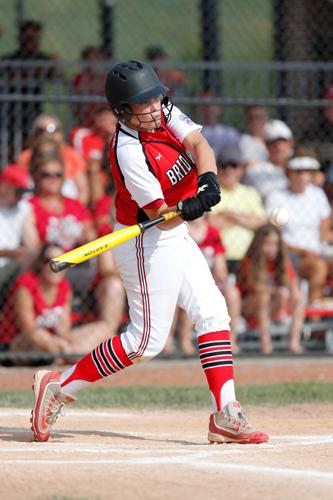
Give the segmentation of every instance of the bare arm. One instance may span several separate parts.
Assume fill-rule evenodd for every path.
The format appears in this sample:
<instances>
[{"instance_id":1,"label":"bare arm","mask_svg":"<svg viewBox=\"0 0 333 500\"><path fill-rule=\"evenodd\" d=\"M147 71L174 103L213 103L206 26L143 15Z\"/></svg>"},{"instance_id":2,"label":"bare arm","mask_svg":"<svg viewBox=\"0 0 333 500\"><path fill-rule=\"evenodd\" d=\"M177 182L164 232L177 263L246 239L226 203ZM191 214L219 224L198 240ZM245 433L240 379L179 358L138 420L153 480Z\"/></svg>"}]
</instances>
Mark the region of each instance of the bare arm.
<instances>
[{"instance_id":1,"label":"bare arm","mask_svg":"<svg viewBox=\"0 0 333 500\"><path fill-rule=\"evenodd\" d=\"M183 144L185 147L191 154L194 158L197 166L199 175L206 172L214 172L216 175L217 171L216 162L214 153L212 149L203 135L198 131L192 131L187 135L183 141Z\"/></svg>"},{"instance_id":2,"label":"bare arm","mask_svg":"<svg viewBox=\"0 0 333 500\"><path fill-rule=\"evenodd\" d=\"M17 323L19 330L30 337L37 328L34 308L34 304L33 299L31 295L25 287L21 286L15 291L14 298L14 310Z\"/></svg>"}]
</instances>

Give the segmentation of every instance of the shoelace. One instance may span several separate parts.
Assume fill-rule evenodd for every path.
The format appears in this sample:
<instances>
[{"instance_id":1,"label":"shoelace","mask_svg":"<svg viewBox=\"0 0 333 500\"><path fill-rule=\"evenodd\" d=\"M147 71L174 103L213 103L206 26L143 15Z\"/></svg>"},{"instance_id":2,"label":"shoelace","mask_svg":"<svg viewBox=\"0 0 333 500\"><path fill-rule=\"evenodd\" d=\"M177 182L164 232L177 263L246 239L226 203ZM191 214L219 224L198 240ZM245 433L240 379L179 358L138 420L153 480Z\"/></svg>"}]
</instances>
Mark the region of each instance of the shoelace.
<instances>
[{"instance_id":1,"label":"shoelace","mask_svg":"<svg viewBox=\"0 0 333 500\"><path fill-rule=\"evenodd\" d=\"M244 414L240 412L238 414L238 419L237 417L229 416L227 417L229 422L233 423L235 425L245 428L249 428L250 426Z\"/></svg>"},{"instance_id":2,"label":"shoelace","mask_svg":"<svg viewBox=\"0 0 333 500\"><path fill-rule=\"evenodd\" d=\"M53 425L56 421L60 413L63 417L64 416L64 412L63 410L64 406L63 402L59 401L55 394L51 399L47 408L46 413L45 420L48 424Z\"/></svg>"}]
</instances>

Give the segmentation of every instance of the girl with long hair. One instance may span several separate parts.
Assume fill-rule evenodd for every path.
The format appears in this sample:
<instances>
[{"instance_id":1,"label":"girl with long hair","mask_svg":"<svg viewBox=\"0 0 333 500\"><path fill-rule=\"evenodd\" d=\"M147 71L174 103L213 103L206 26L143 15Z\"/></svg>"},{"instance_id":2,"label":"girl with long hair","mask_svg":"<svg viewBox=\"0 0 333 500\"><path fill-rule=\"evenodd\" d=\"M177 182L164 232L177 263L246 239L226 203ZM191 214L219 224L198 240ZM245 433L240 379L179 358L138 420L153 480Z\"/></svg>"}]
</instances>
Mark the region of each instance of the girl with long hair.
<instances>
[{"instance_id":1,"label":"girl with long hair","mask_svg":"<svg viewBox=\"0 0 333 500\"><path fill-rule=\"evenodd\" d=\"M301 334L304 317L304 300L297 275L287 254L278 227L271 224L265 224L258 229L238 270L237 281L242 297L242 314L251 326L258 328L260 337L261 351L266 354L270 354L273 350L270 332L271 321L281 324L288 315L292 317L289 339L289 350L296 354L304 352L300 342Z\"/></svg>"}]
</instances>

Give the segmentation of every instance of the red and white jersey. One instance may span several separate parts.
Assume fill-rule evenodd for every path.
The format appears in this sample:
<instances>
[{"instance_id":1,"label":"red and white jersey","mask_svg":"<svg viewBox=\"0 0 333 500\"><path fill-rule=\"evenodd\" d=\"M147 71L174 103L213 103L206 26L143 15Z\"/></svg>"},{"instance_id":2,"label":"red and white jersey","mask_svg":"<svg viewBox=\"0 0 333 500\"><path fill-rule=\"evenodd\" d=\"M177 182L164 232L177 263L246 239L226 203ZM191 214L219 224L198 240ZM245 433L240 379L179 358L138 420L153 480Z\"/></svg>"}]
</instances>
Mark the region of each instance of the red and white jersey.
<instances>
[{"instance_id":1,"label":"red and white jersey","mask_svg":"<svg viewBox=\"0 0 333 500\"><path fill-rule=\"evenodd\" d=\"M53 304L46 304L42 295L41 284L37 275L30 271L26 271L17 278L10 292L8 301L5 307L3 315L3 326L0 338L0 342L7 344L11 342L16 335L20 333L16 324L13 299L13 294L18 288L22 287L26 289L32 298L34 306L34 311L36 327L44 328L53 333L55 329L59 324L63 315L63 311L70 297L71 289L69 281L65 278L59 282L56 296Z\"/></svg>"},{"instance_id":2,"label":"red and white jersey","mask_svg":"<svg viewBox=\"0 0 333 500\"><path fill-rule=\"evenodd\" d=\"M88 220L91 220L91 216L87 208L79 201L71 198L63 197L63 213L50 212L40 201L39 196L32 196L29 200L33 208L37 230L42 243L56 243L65 249L63 251L68 251L74 248L82 240L83 230L83 223Z\"/></svg>"},{"instance_id":3,"label":"red and white jersey","mask_svg":"<svg viewBox=\"0 0 333 500\"><path fill-rule=\"evenodd\" d=\"M196 195L198 175L196 165L182 143L185 137L192 131L201 130L201 126L195 123L173 105L170 119L167 124L163 116L162 126L156 132L138 132L121 123L113 137L110 148L110 163L117 190L116 201L116 218L119 223L126 225L132 225L147 219L142 207L154 208L161 205L163 199L168 206L175 206L180 200Z\"/></svg>"}]
</instances>

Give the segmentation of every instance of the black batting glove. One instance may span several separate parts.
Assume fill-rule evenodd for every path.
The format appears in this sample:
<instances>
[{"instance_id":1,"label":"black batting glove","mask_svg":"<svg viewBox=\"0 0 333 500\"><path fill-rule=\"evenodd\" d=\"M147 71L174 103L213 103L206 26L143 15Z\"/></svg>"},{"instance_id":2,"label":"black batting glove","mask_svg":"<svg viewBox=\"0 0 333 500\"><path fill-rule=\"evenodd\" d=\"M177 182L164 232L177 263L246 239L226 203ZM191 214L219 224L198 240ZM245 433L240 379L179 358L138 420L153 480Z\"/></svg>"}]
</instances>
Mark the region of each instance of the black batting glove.
<instances>
[{"instance_id":1,"label":"black batting glove","mask_svg":"<svg viewBox=\"0 0 333 500\"><path fill-rule=\"evenodd\" d=\"M210 211L210 208L219 203L221 199L221 195L220 186L218 182L217 175L212 172L207 172L200 175L198 181L197 197L200 201L205 211Z\"/></svg>"},{"instance_id":2,"label":"black batting glove","mask_svg":"<svg viewBox=\"0 0 333 500\"><path fill-rule=\"evenodd\" d=\"M184 219L182 220L189 221L194 220L200 217L204 214L205 211L202 205L200 200L196 197L191 197L193 198L188 198L179 202L177 206L178 209L182 212L180 216Z\"/></svg>"}]
</instances>

